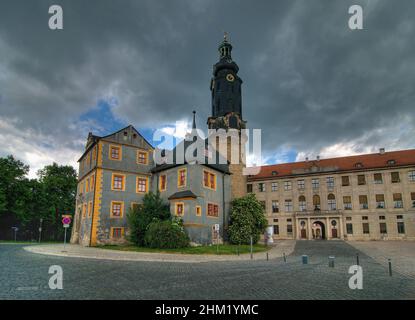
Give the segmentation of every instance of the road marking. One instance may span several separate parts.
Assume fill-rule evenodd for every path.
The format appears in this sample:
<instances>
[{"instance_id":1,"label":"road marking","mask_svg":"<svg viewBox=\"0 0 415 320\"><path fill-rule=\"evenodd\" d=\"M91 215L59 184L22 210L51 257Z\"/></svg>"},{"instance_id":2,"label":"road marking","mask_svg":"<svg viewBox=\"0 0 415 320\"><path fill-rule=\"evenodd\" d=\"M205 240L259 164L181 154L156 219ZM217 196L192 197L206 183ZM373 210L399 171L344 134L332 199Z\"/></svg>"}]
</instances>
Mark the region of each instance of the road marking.
<instances>
[{"instance_id":1,"label":"road marking","mask_svg":"<svg viewBox=\"0 0 415 320\"><path fill-rule=\"evenodd\" d=\"M17 290L20 291L34 291L39 289L39 287L17 287Z\"/></svg>"}]
</instances>

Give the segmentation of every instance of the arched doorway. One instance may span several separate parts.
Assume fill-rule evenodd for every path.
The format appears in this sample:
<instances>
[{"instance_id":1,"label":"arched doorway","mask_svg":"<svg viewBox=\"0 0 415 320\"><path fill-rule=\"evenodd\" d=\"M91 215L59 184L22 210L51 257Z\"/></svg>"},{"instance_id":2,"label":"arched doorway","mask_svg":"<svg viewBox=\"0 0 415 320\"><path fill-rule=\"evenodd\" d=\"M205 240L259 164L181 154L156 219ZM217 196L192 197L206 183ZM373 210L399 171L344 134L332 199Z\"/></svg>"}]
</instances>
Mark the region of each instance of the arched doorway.
<instances>
[{"instance_id":1,"label":"arched doorway","mask_svg":"<svg viewBox=\"0 0 415 320\"><path fill-rule=\"evenodd\" d=\"M326 228L324 223L320 221L315 221L312 226L313 238L314 239L318 240L322 240L326 239Z\"/></svg>"}]
</instances>

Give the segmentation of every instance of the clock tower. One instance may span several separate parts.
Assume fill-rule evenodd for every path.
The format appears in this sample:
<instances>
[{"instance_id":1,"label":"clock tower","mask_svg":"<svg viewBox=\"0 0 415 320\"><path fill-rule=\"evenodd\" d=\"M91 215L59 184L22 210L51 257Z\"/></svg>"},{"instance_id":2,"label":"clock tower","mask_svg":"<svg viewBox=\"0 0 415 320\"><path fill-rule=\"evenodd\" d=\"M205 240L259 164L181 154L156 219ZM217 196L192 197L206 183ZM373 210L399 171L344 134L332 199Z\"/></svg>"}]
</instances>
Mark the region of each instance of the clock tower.
<instances>
[{"instance_id":1,"label":"clock tower","mask_svg":"<svg viewBox=\"0 0 415 320\"><path fill-rule=\"evenodd\" d=\"M233 134L237 133L239 139L237 143L229 136L224 139L216 139L215 147L221 154L226 152L226 156L229 163L229 171L232 173L231 178L231 197L232 199L246 195L246 177L242 174L246 163L245 146L246 138L241 129L246 129L246 122L242 117L242 101L241 90L242 80L238 75L239 67L232 59L232 46L228 39L226 32L224 38L218 47L219 55L219 60L213 67L213 75L210 88L212 97L212 115L208 119L207 123L209 129L223 129L228 133L233 132ZM232 154L237 154L239 159L232 159ZM220 144L227 144L222 146Z\"/></svg>"}]
</instances>

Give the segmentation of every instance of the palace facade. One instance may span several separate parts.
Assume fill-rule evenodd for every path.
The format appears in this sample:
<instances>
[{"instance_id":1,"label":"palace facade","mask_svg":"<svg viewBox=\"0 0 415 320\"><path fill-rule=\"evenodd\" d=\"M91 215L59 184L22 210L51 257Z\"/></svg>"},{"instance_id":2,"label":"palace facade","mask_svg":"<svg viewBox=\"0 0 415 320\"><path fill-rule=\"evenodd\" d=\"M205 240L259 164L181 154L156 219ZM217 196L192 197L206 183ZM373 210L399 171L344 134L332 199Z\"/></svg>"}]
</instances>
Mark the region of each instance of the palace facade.
<instances>
[{"instance_id":1,"label":"palace facade","mask_svg":"<svg viewBox=\"0 0 415 320\"><path fill-rule=\"evenodd\" d=\"M381 148L378 153L327 159L320 159L291 163L263 166L258 175L248 177L247 192L253 192L262 203L265 209L269 224L273 229L273 239L334 239L357 240L415 240L415 150L408 150L388 152Z\"/></svg>"}]
</instances>

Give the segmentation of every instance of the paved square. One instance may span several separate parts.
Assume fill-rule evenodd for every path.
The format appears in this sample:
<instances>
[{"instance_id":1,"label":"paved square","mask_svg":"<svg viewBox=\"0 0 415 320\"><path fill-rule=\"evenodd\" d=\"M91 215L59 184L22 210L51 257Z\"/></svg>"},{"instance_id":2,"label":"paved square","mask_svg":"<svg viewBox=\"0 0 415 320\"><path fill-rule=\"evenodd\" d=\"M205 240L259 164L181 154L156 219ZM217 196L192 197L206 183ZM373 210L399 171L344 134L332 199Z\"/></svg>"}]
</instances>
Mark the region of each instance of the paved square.
<instances>
[{"instance_id":1,"label":"paved square","mask_svg":"<svg viewBox=\"0 0 415 320\"><path fill-rule=\"evenodd\" d=\"M192 263L116 261L46 256L27 252L19 245L0 245L0 284L0 299L415 299L415 280L409 274L401 274L398 270L389 278L387 267L346 242L340 241L298 241L294 251L287 259L286 263L280 258L267 260ZM357 252L364 273L363 290L351 290L348 286L349 275L348 268L355 263ZM48 286L49 277L48 270L50 265L61 265L64 272L64 290L50 290ZM328 255L335 255L335 268L328 268ZM301 265L301 257L304 253L309 255L309 265Z\"/></svg>"}]
</instances>

